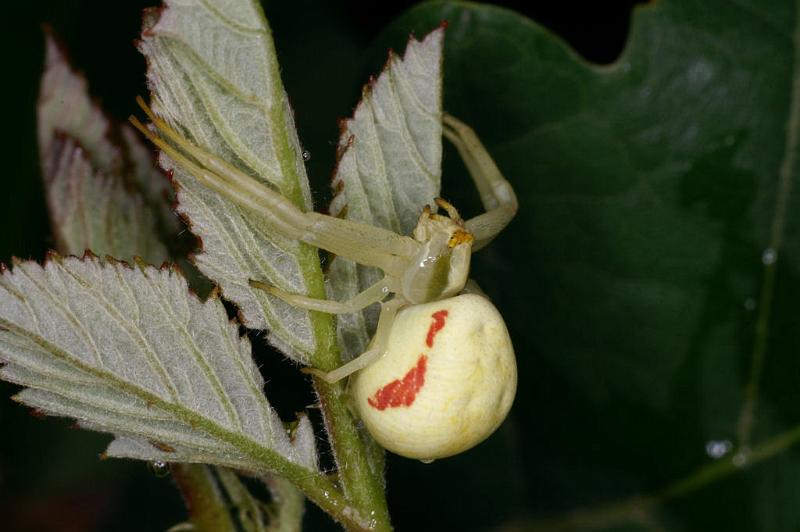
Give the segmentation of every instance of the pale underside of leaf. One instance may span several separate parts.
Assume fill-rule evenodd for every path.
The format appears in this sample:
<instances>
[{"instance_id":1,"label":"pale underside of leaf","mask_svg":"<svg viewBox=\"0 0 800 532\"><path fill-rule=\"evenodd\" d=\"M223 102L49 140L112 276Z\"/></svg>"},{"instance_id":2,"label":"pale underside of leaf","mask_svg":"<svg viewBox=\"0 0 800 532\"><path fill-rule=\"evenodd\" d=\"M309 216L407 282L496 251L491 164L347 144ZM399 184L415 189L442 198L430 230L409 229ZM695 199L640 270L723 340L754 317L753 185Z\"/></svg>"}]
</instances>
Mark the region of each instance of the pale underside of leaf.
<instances>
[{"instance_id":1,"label":"pale underside of leaf","mask_svg":"<svg viewBox=\"0 0 800 532\"><path fill-rule=\"evenodd\" d=\"M167 235L177 235L181 230L181 224L177 215L172 208L175 201L173 188L163 172L158 166L151 149L144 143L140 134L126 123L120 129L121 136L131 167L130 176L144 200L151 208L158 220L160 233Z\"/></svg>"},{"instance_id":2,"label":"pale underside of leaf","mask_svg":"<svg viewBox=\"0 0 800 532\"><path fill-rule=\"evenodd\" d=\"M45 154L50 152L49 146L55 139L58 131L70 136L91 152L91 162L97 166L111 171L119 169L121 162L119 149L108 138L110 123L102 111L90 98L86 80L72 70L64 54L51 35L47 35L45 66L41 82L38 106L38 138L40 153ZM46 174L47 160L43 159Z\"/></svg>"},{"instance_id":3,"label":"pale underside of leaf","mask_svg":"<svg viewBox=\"0 0 800 532\"><path fill-rule=\"evenodd\" d=\"M403 58L391 54L386 67L377 80L366 87L352 118L345 122L340 140L340 156L333 184L336 193L329 210L348 219L385 228L404 235L411 233L425 204L436 208L433 199L439 195L441 176L442 133L441 116L442 53L444 29L440 27L420 41L410 39ZM381 271L338 258L333 261L329 273L331 298L343 300L348 299L379 280ZM354 356L365 350L377 315L375 308L369 311L339 316L338 332L347 356Z\"/></svg>"},{"instance_id":4,"label":"pale underside of leaf","mask_svg":"<svg viewBox=\"0 0 800 532\"><path fill-rule=\"evenodd\" d=\"M216 296L203 303L190 293L182 276L168 269L132 268L120 263L105 264L95 259L53 258L43 267L33 262L21 262L0 277L0 359L7 364L0 371L1 378L27 387L16 397L20 402L51 414L76 418L84 427L114 433L117 437L107 451L109 455L143 459L211 463L262 472L270 467L252 457L254 453L266 456L266 460L283 460L316 470L314 439L309 422L303 418L292 442L263 394L263 380L252 361L248 339L239 336L237 324L229 322L223 306Z\"/></svg>"},{"instance_id":5,"label":"pale underside of leaf","mask_svg":"<svg viewBox=\"0 0 800 532\"><path fill-rule=\"evenodd\" d=\"M61 252L80 255L88 248L98 254L129 260L139 256L151 263L160 264L167 259L167 251L156 229L156 221L160 216L163 233L177 233L177 220L170 214L165 192L169 185L162 173L155 168L152 158L128 129L122 131L126 142L122 149L109 139L110 122L89 96L85 79L73 71L53 38L48 35L46 42L46 64L42 79L38 110L38 133L41 164L55 239ZM123 153L131 160L134 180L126 182L127 167L123 162Z\"/></svg>"},{"instance_id":6,"label":"pale underside of leaf","mask_svg":"<svg viewBox=\"0 0 800 532\"><path fill-rule=\"evenodd\" d=\"M56 230L59 249L64 252L79 255L88 249L103 255L109 255L129 261L138 256L151 263L160 264L167 259L167 251L156 230L156 220L140 195L128 189L118 175L109 175L94 168L85 150L70 137L58 137L50 145L50 155L54 163L46 183L49 208Z\"/></svg>"},{"instance_id":7,"label":"pale underside of leaf","mask_svg":"<svg viewBox=\"0 0 800 532\"><path fill-rule=\"evenodd\" d=\"M258 4L250 2L189 2L170 0L165 8L146 21L140 48L149 60L148 77L155 109L166 120L194 143L278 191L304 210L311 209L310 194L290 108L280 80L269 29ZM225 297L237 304L243 324L253 329L269 329L271 342L293 359L306 363L318 346L309 312L291 306L249 286L249 279L266 281L294 293L309 294L310 277L320 270L316 250L267 230L257 218L202 186L189 174L162 155L162 165L173 170L179 189L179 210L190 220L193 232L203 240L202 251L194 258L198 267L219 285Z\"/></svg>"}]
</instances>

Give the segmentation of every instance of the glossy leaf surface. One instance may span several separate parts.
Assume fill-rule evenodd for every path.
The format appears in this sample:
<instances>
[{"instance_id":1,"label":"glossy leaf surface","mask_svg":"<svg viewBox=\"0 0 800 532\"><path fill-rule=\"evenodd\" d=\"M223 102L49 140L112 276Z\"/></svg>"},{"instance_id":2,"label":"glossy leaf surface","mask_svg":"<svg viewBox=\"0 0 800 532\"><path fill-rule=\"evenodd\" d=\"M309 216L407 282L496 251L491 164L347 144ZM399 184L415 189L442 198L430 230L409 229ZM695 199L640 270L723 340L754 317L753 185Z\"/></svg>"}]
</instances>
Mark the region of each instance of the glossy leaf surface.
<instances>
[{"instance_id":1,"label":"glossy leaf surface","mask_svg":"<svg viewBox=\"0 0 800 532\"><path fill-rule=\"evenodd\" d=\"M739 456L746 466L749 449L800 423L797 318L800 213L796 190L800 96L797 6L791 2L664 1L635 10L629 40L621 57L609 66L590 65L545 29L518 14L494 7L443 2L420 5L392 25L392 43L411 30L421 33L449 19L445 51L445 110L473 125L520 196L520 212L506 233L475 260L475 277L491 295L509 324L520 362L520 392L512 417L524 455L531 515L546 516L595 502L655 491L705 465ZM737 530L794 530L800 522L784 501L797 491L797 451L792 451L706 490L694 489L662 513L649 514L654 527ZM475 198L463 193L464 169L445 165L443 193L463 207Z\"/></svg>"}]
</instances>

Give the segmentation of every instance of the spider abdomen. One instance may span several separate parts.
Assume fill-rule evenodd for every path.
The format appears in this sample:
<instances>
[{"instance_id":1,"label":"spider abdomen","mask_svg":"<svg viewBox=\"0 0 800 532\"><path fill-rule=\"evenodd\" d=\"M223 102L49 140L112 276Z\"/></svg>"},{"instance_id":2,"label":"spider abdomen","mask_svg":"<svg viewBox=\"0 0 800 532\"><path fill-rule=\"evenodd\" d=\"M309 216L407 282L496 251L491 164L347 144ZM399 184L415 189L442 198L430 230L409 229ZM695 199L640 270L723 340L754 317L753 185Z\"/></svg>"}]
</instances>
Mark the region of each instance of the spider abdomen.
<instances>
[{"instance_id":1,"label":"spider abdomen","mask_svg":"<svg viewBox=\"0 0 800 532\"><path fill-rule=\"evenodd\" d=\"M513 348L503 319L489 300L476 294L466 294L439 301L411 306L399 312L393 324L385 355L359 372L353 380L352 390L359 413L368 430L383 447L399 455L424 460L431 460L454 455L470 448L487 438L502 422L510 409L516 390L517 374Z\"/></svg>"}]
</instances>

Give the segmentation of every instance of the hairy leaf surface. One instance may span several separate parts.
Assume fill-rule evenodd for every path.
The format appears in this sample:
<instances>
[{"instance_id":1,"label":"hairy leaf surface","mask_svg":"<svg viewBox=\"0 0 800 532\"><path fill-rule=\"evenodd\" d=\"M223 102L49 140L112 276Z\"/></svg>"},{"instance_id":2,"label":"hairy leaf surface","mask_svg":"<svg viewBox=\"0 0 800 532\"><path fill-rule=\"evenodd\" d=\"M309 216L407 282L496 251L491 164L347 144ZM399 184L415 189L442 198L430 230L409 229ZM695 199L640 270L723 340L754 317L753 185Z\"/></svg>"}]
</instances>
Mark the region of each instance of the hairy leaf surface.
<instances>
[{"instance_id":1,"label":"hairy leaf surface","mask_svg":"<svg viewBox=\"0 0 800 532\"><path fill-rule=\"evenodd\" d=\"M281 83L269 28L257 2L190 2L183 0L168 0L164 9L147 14L140 48L149 60L148 78L156 111L191 141L279 192L303 210L310 210L312 205L300 148L287 98ZM203 251L196 256L197 267L220 286L224 295L238 306L244 324L254 329L269 329L271 342L293 359L307 363L321 341L308 312L289 305L248 285L249 279L264 280L288 291L320 297L324 295L316 250L267 230L259 219L197 183L194 178L163 156L162 165L173 170L179 187L179 210L191 221L192 229L203 241Z\"/></svg>"},{"instance_id":2,"label":"hairy leaf surface","mask_svg":"<svg viewBox=\"0 0 800 532\"><path fill-rule=\"evenodd\" d=\"M177 220L170 214L167 199L168 180L153 166L152 157L127 126L121 130L125 145L119 146L109 139L111 123L89 96L85 79L71 70L63 52L49 34L46 43L46 62L41 84L38 112L38 134L41 165L54 235L59 249L79 255L86 249L125 260L138 256L151 263L160 264L167 258L167 251L161 239L162 234L177 233Z\"/></svg>"},{"instance_id":3,"label":"hairy leaf surface","mask_svg":"<svg viewBox=\"0 0 800 532\"><path fill-rule=\"evenodd\" d=\"M420 41L413 38L409 41L403 59L391 52L385 68L378 78L366 86L352 118L344 122L339 143L339 158L333 181L335 196L330 205L332 215L385 228L404 235L411 233L425 204L435 208L434 200L440 190L442 141L441 71L444 28L439 28ZM335 258L329 271L331 298L345 301L379 280L381 271L356 265L346 259ZM338 316L337 326L347 356L355 356L364 351L369 341L369 323L377 319L375 311Z\"/></svg>"},{"instance_id":4,"label":"hairy leaf surface","mask_svg":"<svg viewBox=\"0 0 800 532\"><path fill-rule=\"evenodd\" d=\"M167 269L104 264L97 259L53 258L43 267L33 262L18 262L0 277L0 359L7 364L0 371L0 377L27 387L15 397L22 403L51 414L74 417L85 427L116 434L107 455L152 460L210 463L263 472L282 460L316 470L316 458L313 433L307 419L303 418L292 442L263 394L263 381L251 358L249 340L239 336L236 324L228 321L223 305L215 296L203 303L190 293L183 277Z\"/></svg>"}]
</instances>

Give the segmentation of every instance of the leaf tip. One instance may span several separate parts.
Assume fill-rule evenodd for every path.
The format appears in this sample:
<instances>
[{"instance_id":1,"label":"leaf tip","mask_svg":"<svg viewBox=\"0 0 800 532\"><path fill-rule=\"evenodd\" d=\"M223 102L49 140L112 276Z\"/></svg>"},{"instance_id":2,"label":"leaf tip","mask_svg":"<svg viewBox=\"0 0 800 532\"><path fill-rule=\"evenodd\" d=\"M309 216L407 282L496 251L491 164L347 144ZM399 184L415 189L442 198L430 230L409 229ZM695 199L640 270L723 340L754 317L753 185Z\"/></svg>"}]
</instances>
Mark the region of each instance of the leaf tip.
<instances>
[{"instance_id":1,"label":"leaf tip","mask_svg":"<svg viewBox=\"0 0 800 532\"><path fill-rule=\"evenodd\" d=\"M68 64L69 62L67 56L66 48L61 41L60 41L53 28L49 23L42 23L41 28L45 41L45 70L51 69L53 65L60 63Z\"/></svg>"},{"instance_id":2,"label":"leaf tip","mask_svg":"<svg viewBox=\"0 0 800 532\"><path fill-rule=\"evenodd\" d=\"M15 256L12 256L10 260L11 262L12 268L16 268L22 265L25 260L18 257L14 255ZM49 255L49 250L48 253Z\"/></svg>"},{"instance_id":3,"label":"leaf tip","mask_svg":"<svg viewBox=\"0 0 800 532\"><path fill-rule=\"evenodd\" d=\"M133 256L133 263L136 269L137 269L147 276L147 271L152 266L148 263L138 255ZM161 267L156 269L161 270Z\"/></svg>"},{"instance_id":4,"label":"leaf tip","mask_svg":"<svg viewBox=\"0 0 800 532\"><path fill-rule=\"evenodd\" d=\"M141 36L144 38L149 38L155 35L154 29L166 8L163 4L162 6L158 6L148 7L142 10L142 25Z\"/></svg>"},{"instance_id":5,"label":"leaf tip","mask_svg":"<svg viewBox=\"0 0 800 532\"><path fill-rule=\"evenodd\" d=\"M57 250L51 248L51 249L46 250L43 263L45 265L50 262L60 262L61 256ZM17 266L17 262L13 265Z\"/></svg>"},{"instance_id":6,"label":"leaf tip","mask_svg":"<svg viewBox=\"0 0 800 532\"><path fill-rule=\"evenodd\" d=\"M83 253L79 258L86 261L98 261L99 257L91 249L86 248ZM51 257L55 260L60 260L61 257L55 251Z\"/></svg>"}]
</instances>

